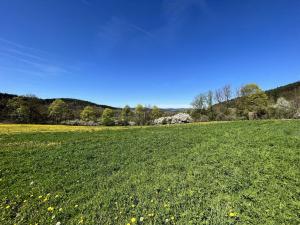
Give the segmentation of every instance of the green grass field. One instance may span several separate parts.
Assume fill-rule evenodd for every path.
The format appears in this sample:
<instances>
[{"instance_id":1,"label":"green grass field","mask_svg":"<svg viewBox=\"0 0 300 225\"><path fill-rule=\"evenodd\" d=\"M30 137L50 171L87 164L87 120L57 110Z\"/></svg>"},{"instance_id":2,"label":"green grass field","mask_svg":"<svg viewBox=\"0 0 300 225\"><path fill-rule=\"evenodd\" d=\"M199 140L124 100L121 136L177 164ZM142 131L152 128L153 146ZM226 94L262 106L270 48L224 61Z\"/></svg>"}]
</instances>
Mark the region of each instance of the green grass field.
<instances>
[{"instance_id":1,"label":"green grass field","mask_svg":"<svg viewBox=\"0 0 300 225\"><path fill-rule=\"evenodd\" d=\"M267 121L219 123L200 125L200 124L159 127L119 129L107 129L60 127L53 129L49 126L34 126L8 125L0 126L0 224L124 224L236 224L300 224L300 121Z\"/></svg>"}]
</instances>

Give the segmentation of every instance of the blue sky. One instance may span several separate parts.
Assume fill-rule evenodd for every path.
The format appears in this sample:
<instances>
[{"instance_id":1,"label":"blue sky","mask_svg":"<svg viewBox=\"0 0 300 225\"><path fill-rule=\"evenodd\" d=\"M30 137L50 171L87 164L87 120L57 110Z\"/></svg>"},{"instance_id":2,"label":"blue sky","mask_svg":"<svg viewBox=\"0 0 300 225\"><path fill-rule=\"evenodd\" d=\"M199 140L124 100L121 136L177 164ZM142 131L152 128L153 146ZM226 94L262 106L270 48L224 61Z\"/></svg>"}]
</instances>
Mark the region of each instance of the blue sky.
<instances>
[{"instance_id":1,"label":"blue sky","mask_svg":"<svg viewBox=\"0 0 300 225\"><path fill-rule=\"evenodd\" d=\"M95 0L25 0L0 0L0 92L19 94L35 94L41 98L64 97L72 97L115 106L143 104L157 105L163 107L187 107L197 94L229 84L235 88L243 84L254 82L266 89L300 80L300 0L138 0L111 0L107 1Z\"/></svg>"}]
</instances>

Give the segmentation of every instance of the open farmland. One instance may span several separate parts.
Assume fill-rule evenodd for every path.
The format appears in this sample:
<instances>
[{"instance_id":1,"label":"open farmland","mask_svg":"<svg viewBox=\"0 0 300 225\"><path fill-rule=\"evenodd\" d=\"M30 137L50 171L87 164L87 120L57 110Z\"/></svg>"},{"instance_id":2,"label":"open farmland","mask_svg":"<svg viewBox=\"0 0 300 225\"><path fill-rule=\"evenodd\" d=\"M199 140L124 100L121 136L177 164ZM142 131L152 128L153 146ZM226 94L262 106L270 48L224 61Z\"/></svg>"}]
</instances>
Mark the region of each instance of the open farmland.
<instances>
[{"instance_id":1,"label":"open farmland","mask_svg":"<svg viewBox=\"0 0 300 225\"><path fill-rule=\"evenodd\" d=\"M240 122L183 125L125 129L121 128L108 129L81 127L6 125L0 125L0 224L156 224L300 224L300 121L270 121Z\"/></svg>"}]
</instances>

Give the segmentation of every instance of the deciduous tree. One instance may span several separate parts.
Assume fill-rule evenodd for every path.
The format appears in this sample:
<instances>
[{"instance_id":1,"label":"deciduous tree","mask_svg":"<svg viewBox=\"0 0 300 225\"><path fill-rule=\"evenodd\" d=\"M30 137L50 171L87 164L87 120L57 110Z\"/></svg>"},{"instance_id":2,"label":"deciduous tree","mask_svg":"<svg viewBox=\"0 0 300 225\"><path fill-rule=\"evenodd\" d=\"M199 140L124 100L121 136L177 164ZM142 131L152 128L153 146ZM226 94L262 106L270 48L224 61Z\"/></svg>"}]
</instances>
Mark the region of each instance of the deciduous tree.
<instances>
[{"instance_id":1,"label":"deciduous tree","mask_svg":"<svg viewBox=\"0 0 300 225\"><path fill-rule=\"evenodd\" d=\"M103 111L102 118L102 124L108 126L114 125L114 113L112 109L107 108Z\"/></svg>"}]
</instances>

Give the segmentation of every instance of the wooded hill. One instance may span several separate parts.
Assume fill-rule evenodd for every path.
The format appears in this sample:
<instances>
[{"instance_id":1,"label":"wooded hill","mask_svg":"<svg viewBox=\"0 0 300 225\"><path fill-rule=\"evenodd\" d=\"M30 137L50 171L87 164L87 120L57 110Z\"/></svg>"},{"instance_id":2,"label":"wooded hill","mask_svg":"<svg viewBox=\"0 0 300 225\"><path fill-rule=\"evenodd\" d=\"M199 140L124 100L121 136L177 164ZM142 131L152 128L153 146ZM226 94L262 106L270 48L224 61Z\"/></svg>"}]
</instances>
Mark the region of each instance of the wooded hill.
<instances>
[{"instance_id":1,"label":"wooded hill","mask_svg":"<svg viewBox=\"0 0 300 225\"><path fill-rule=\"evenodd\" d=\"M275 103L279 97L283 97L290 101L294 100L300 97L300 81L293 83L265 91L271 103ZM42 99L31 96L22 96L22 101L25 101L27 105L31 105L33 112L32 114L37 116L32 120L43 123L47 120L48 108L55 99ZM91 106L100 110L107 108L111 109L115 111L120 111L122 109L106 105L97 104L92 102L77 99L67 98L61 98L66 104L71 113L71 118L80 118L80 112L87 106ZM11 94L0 93L0 121L4 122L10 120L9 109L7 106L10 99L12 99L19 96ZM184 109L161 109L166 114L172 114L184 111ZM229 107L234 107L238 98L230 99L227 103L220 103L221 105L225 104ZM216 104L215 107L219 107L219 104Z\"/></svg>"},{"instance_id":2,"label":"wooded hill","mask_svg":"<svg viewBox=\"0 0 300 225\"><path fill-rule=\"evenodd\" d=\"M295 98L300 96L300 81L293 83L283 86L275 88L276 89L267 90L266 93L268 96L270 100L276 101L279 97L283 97L287 100L294 100Z\"/></svg>"},{"instance_id":3,"label":"wooded hill","mask_svg":"<svg viewBox=\"0 0 300 225\"><path fill-rule=\"evenodd\" d=\"M118 108L106 105L98 104L91 102L83 100L68 98L61 98L67 105L69 110L71 111L74 116L75 117L79 117L80 112L87 106L90 106L95 107L99 109L109 108L115 110L119 109ZM19 96L17 95L4 93L0 93L0 121L4 121L9 118L7 104L9 100ZM49 106L52 102L56 100L55 98L51 99L32 98L32 96L22 96L23 99L28 102L34 100L34 102L37 106L37 107L41 109L40 111L46 111Z\"/></svg>"}]
</instances>

